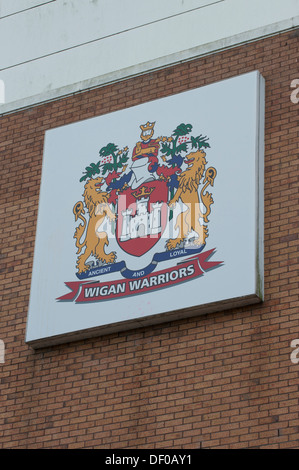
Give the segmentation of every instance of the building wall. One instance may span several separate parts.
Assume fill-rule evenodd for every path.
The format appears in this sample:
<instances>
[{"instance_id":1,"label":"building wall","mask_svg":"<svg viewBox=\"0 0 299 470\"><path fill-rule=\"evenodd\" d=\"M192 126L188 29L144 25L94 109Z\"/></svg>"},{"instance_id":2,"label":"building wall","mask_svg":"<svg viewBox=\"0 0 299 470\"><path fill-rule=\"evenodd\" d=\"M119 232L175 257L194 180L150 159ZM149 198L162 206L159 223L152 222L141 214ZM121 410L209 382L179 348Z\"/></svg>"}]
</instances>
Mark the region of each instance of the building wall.
<instances>
[{"instance_id":1,"label":"building wall","mask_svg":"<svg viewBox=\"0 0 299 470\"><path fill-rule=\"evenodd\" d=\"M299 447L298 406L298 365L290 362L291 340L299 337L298 322L298 105L290 101L290 84L298 75L299 33L298 29L136 77L2 116L0 122L1 188L2 247L0 277L2 287L1 298L0 335L5 345L5 362L0 364L1 404L0 423L0 447L5 448L180 448ZM48 129L106 113L259 69L266 82L265 143L265 297L263 304L231 310L37 350L33 350L24 342L31 276L41 171L44 132ZM223 146L234 146L233 134ZM234 187L234 176L227 184Z\"/></svg>"},{"instance_id":2,"label":"building wall","mask_svg":"<svg viewBox=\"0 0 299 470\"><path fill-rule=\"evenodd\" d=\"M299 26L299 0L191 0L153 0L149 1L131 0L2 0L0 8L0 78L5 84L5 103L0 106L0 113L23 107L92 87L113 82L219 50Z\"/></svg>"}]
</instances>

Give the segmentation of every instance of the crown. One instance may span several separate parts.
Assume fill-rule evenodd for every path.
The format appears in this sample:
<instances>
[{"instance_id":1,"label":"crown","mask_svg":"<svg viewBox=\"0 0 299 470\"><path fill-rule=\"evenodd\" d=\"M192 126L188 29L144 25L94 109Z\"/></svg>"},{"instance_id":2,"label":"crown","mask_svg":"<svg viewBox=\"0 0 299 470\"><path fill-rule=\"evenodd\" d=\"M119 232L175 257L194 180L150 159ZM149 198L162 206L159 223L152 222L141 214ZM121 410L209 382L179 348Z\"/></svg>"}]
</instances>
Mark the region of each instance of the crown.
<instances>
[{"instance_id":1,"label":"crown","mask_svg":"<svg viewBox=\"0 0 299 470\"><path fill-rule=\"evenodd\" d=\"M154 187L150 188L148 188L144 186L142 186L139 190L132 192L132 194L136 199L148 196L153 192L155 188Z\"/></svg>"},{"instance_id":2,"label":"crown","mask_svg":"<svg viewBox=\"0 0 299 470\"><path fill-rule=\"evenodd\" d=\"M155 123L154 121L153 123L147 122L146 124L142 125L140 125L141 130L144 131L153 130Z\"/></svg>"}]
</instances>

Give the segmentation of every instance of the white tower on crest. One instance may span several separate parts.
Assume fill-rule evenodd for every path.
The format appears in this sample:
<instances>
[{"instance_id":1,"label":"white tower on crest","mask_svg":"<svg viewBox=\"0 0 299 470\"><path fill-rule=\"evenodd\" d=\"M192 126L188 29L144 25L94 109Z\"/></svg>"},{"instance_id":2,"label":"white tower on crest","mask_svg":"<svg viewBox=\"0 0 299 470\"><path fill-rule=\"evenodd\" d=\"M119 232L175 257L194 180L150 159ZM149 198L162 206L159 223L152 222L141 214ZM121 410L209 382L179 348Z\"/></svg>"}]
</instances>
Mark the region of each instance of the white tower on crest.
<instances>
[{"instance_id":1,"label":"white tower on crest","mask_svg":"<svg viewBox=\"0 0 299 470\"><path fill-rule=\"evenodd\" d=\"M157 202L151 205L152 210L148 213L148 204L149 198L142 197L136 201L136 215L132 217L133 208L122 211L123 220L122 227L122 232L119 240L123 242L128 240L151 235L156 235L160 233L162 229L161 219L161 213L163 202Z\"/></svg>"}]
</instances>

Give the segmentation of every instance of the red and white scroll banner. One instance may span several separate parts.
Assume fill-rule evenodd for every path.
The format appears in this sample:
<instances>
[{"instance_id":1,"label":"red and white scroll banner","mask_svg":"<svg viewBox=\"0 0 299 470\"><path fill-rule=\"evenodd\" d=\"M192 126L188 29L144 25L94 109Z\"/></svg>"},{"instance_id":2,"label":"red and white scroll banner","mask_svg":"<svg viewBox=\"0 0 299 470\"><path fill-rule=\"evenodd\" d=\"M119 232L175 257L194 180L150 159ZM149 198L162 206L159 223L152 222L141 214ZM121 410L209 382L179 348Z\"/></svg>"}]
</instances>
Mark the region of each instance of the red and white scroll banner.
<instances>
[{"instance_id":1,"label":"red and white scroll banner","mask_svg":"<svg viewBox=\"0 0 299 470\"><path fill-rule=\"evenodd\" d=\"M66 282L66 286L72 291L56 299L60 301L76 301L76 303L89 302L94 302L119 298L127 296L140 294L175 285L198 277L204 274L205 271L208 271L222 264L222 261L208 261L216 249L214 249L200 253L177 264L177 266L163 270L135 279L127 279L105 282L84 281Z\"/></svg>"}]
</instances>

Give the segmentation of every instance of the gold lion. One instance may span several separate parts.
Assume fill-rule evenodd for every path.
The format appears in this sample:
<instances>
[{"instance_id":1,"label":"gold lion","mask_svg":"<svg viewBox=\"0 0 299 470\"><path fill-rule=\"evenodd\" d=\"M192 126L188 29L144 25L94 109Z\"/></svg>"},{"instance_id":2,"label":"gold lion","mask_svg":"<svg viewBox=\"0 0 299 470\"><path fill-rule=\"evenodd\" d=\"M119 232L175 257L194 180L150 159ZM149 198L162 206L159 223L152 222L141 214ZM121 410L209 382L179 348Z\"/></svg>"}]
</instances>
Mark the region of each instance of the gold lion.
<instances>
[{"instance_id":1,"label":"gold lion","mask_svg":"<svg viewBox=\"0 0 299 470\"><path fill-rule=\"evenodd\" d=\"M187 210L180 213L177 217L175 228L179 230L177 238L169 239L166 244L168 250L174 249L187 239L188 234L193 230L198 234L193 243L199 245L205 244L205 241L208 235L208 230L206 225L201 225L199 220L201 217L206 224L208 221L208 216L211 211L210 206L214 202L212 196L209 192L203 193L209 184L213 186L214 180L216 176L216 169L212 167L208 168L205 173L206 157L205 151L199 150L198 151L189 153L186 157L185 163L187 163L188 168L178 176L179 186L174 196L169 202L169 207L173 208L179 199L187 206ZM200 203L198 189L200 182L203 175L205 171L204 185L201 191L201 201L206 209L204 215L200 209Z\"/></svg>"},{"instance_id":2,"label":"gold lion","mask_svg":"<svg viewBox=\"0 0 299 470\"><path fill-rule=\"evenodd\" d=\"M109 244L107 232L103 231L98 231L106 216L107 216L111 222L115 220L116 216L111 210L108 204L108 193L100 190L103 183L103 177L98 177L90 180L84 185L85 190L83 194L85 205L89 214L88 226L84 216L85 212L82 200L78 201L73 208L76 222L79 218L84 222L76 228L74 236L76 240L77 254L79 254L85 245L85 251L77 258L77 268L79 273L84 272L90 268L85 263L92 254L99 260L108 264L115 262L116 254L113 252L106 254L104 248ZM85 231L87 225L85 240L81 244L80 240Z\"/></svg>"}]
</instances>

